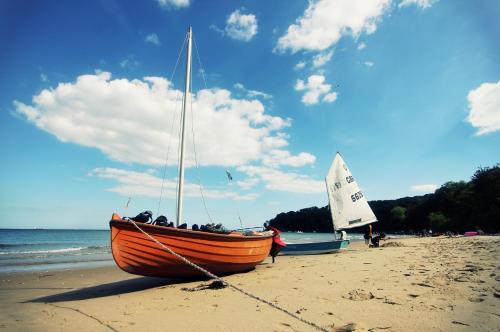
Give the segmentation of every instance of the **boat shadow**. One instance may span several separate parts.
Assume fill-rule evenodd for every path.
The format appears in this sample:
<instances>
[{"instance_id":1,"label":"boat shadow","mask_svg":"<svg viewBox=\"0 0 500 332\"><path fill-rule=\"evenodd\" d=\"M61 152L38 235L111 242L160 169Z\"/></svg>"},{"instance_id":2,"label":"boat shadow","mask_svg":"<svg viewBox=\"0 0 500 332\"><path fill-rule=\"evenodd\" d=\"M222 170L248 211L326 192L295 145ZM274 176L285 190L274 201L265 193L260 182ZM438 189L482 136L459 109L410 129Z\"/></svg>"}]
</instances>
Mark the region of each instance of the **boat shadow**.
<instances>
[{"instance_id":1,"label":"boat shadow","mask_svg":"<svg viewBox=\"0 0 500 332\"><path fill-rule=\"evenodd\" d=\"M25 303L52 303L93 299L105 297L125 294L142 291L154 288L163 288L170 285L186 283L196 281L200 281L207 280L202 278L185 280L165 278L141 277L129 279L104 284L100 285L82 288L66 292L40 297L22 302Z\"/></svg>"}]
</instances>

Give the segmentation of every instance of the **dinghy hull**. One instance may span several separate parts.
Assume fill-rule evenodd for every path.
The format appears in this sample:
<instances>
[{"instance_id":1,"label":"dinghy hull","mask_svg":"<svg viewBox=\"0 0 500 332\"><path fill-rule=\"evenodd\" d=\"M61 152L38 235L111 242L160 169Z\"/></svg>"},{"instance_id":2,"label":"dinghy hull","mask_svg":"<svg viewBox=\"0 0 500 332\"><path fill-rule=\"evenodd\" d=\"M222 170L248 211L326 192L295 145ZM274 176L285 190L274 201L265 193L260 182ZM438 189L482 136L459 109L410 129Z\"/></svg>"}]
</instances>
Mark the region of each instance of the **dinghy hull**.
<instances>
[{"instance_id":1,"label":"dinghy hull","mask_svg":"<svg viewBox=\"0 0 500 332\"><path fill-rule=\"evenodd\" d=\"M269 255L273 239L272 235L255 236L227 235L218 234L144 224L136 224L143 230L157 240L181 256L216 275L224 275L248 271L252 269ZM203 276L203 273L181 261L154 242L128 222L124 220L112 220L110 224L111 232L111 244L113 257L117 265L123 270L129 273L145 276L181 278Z\"/></svg>"},{"instance_id":2,"label":"dinghy hull","mask_svg":"<svg viewBox=\"0 0 500 332\"><path fill-rule=\"evenodd\" d=\"M311 243L287 243L287 246L280 251L280 255L302 255L325 254L335 252L348 247L349 241L347 240L334 240L330 241Z\"/></svg>"}]
</instances>

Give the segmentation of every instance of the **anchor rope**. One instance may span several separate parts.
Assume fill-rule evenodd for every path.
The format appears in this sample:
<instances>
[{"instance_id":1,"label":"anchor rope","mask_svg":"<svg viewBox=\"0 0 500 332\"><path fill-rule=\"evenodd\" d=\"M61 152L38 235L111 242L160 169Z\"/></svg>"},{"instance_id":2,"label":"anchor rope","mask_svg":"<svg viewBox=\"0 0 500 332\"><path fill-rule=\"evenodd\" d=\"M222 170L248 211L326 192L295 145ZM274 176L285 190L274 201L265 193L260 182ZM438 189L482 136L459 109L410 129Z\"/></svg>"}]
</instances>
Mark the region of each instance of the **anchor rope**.
<instances>
[{"instance_id":1,"label":"anchor rope","mask_svg":"<svg viewBox=\"0 0 500 332\"><path fill-rule=\"evenodd\" d=\"M183 262L197 270L201 272L210 278L223 284L249 297L266 304L316 329L325 332L329 332L329 330L311 321L305 319L276 304L271 302L256 295L252 294L245 290L236 286L195 264L190 261L184 257L178 254L168 247L150 235L141 228L133 221L130 219L126 219L130 223L142 233L157 244L162 248Z\"/></svg>"}]
</instances>

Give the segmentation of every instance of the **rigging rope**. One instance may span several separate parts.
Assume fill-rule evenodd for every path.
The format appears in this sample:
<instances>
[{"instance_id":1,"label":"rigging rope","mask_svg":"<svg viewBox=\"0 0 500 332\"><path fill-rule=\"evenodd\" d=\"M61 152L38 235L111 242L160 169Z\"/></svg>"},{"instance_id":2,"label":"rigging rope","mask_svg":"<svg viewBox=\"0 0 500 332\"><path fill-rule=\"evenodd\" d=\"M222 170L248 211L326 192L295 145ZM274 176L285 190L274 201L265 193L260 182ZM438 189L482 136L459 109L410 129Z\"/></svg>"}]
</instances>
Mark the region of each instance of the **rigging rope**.
<instances>
[{"instance_id":1,"label":"rigging rope","mask_svg":"<svg viewBox=\"0 0 500 332\"><path fill-rule=\"evenodd\" d=\"M271 302L256 295L250 293L241 288L238 287L219 277L212 273L193 263L184 257L178 254L168 247L150 235L141 228L133 221L130 219L126 219L130 223L142 233L172 255L188 265L201 272L210 278L243 294L249 297L259 301L268 305L314 328L320 331L329 332L329 330L311 321L305 319L293 313L286 309L281 307L276 304Z\"/></svg>"},{"instance_id":2,"label":"rigging rope","mask_svg":"<svg viewBox=\"0 0 500 332\"><path fill-rule=\"evenodd\" d=\"M203 188L200 175L199 166L197 159L196 147L194 131L194 119L192 101L192 97L191 99L191 106L190 110L191 114L191 126L193 145L194 157L197 173L198 183L201 196L205 211L211 223L214 223L209 212L207 207L206 202L204 195Z\"/></svg>"},{"instance_id":3,"label":"rigging rope","mask_svg":"<svg viewBox=\"0 0 500 332\"><path fill-rule=\"evenodd\" d=\"M173 132L173 125L177 116L177 114L178 108L176 107L174 111L174 117L173 117L171 126L170 131L170 139L169 141L165 159L165 162L163 170L162 182L159 200L158 202L157 215L159 215L160 208L163 195L164 185L166 177L166 173L169 156ZM170 82L173 82L173 78L175 74L181 55L187 40L187 34L186 36L181 47L179 51L178 57L174 67L174 69L170 78ZM175 104L178 106L179 104L180 103Z\"/></svg>"}]
</instances>

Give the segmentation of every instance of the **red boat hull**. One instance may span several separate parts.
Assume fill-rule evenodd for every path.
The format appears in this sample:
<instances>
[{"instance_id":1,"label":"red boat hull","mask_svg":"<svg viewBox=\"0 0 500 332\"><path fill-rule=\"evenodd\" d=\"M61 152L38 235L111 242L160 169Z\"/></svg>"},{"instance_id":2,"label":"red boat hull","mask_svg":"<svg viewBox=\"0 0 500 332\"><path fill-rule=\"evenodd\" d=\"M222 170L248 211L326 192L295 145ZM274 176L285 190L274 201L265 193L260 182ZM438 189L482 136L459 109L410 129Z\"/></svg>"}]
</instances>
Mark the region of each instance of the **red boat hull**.
<instances>
[{"instance_id":1,"label":"red boat hull","mask_svg":"<svg viewBox=\"0 0 500 332\"><path fill-rule=\"evenodd\" d=\"M144 231L176 253L216 275L224 275L248 271L252 269L269 255L273 239L272 235L255 236L225 235L144 224L136 224ZM145 276L183 278L188 277L198 277L204 275L199 271L188 265L169 253L125 220L112 220L110 224L111 230L111 244L113 257L117 265L123 270L129 273Z\"/></svg>"}]
</instances>

